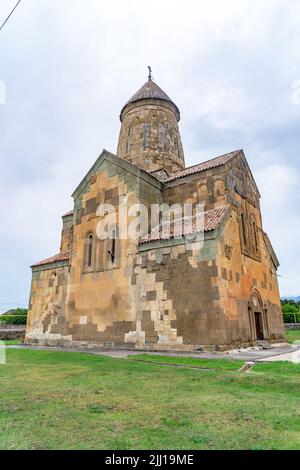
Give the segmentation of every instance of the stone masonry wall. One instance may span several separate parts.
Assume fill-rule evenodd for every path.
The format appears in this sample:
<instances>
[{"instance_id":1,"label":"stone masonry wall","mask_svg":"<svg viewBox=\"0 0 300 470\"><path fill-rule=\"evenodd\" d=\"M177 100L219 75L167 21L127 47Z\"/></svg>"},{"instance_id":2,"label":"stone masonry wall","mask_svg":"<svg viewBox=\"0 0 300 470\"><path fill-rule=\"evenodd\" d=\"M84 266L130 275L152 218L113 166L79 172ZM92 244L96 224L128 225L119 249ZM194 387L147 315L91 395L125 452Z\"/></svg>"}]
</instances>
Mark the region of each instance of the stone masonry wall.
<instances>
[{"instance_id":1,"label":"stone masonry wall","mask_svg":"<svg viewBox=\"0 0 300 470\"><path fill-rule=\"evenodd\" d=\"M122 123L118 142L117 155L140 167L150 171L164 169L170 174L175 173L184 168L184 155L178 126L177 117L173 104L166 102L158 102L158 100L144 100L137 103L133 103L127 107L122 119Z\"/></svg>"},{"instance_id":2,"label":"stone masonry wall","mask_svg":"<svg viewBox=\"0 0 300 470\"><path fill-rule=\"evenodd\" d=\"M0 327L0 341L15 340L23 340L25 336L25 327L24 325L23 329L1 329Z\"/></svg>"},{"instance_id":3,"label":"stone masonry wall","mask_svg":"<svg viewBox=\"0 0 300 470\"><path fill-rule=\"evenodd\" d=\"M239 215L237 210L233 210L231 216L218 240L218 245L216 261L218 266L220 301L220 308L224 311L227 342L229 344L254 343L256 339L253 325L252 330L249 322L249 304L252 292L256 292L262 300L262 308L267 310L266 317L266 335L268 340L284 340L284 328L280 305L280 299L277 278L274 274L275 269L266 248L261 232L259 232L260 262L242 253L239 229Z\"/></svg>"},{"instance_id":4,"label":"stone masonry wall","mask_svg":"<svg viewBox=\"0 0 300 470\"><path fill-rule=\"evenodd\" d=\"M160 244L156 242L151 246L140 246L140 256L136 261L135 277L138 312L137 325L137 331L132 333L132 338L136 338L140 347L151 349L163 349L192 350L204 347L214 349L216 345L223 345L225 341L224 318L217 302L219 298L219 291L215 281L217 276L217 267L215 262L216 248L216 240L213 238L205 240L204 248L200 249L198 243L181 244L165 241Z\"/></svg>"},{"instance_id":5,"label":"stone masonry wall","mask_svg":"<svg viewBox=\"0 0 300 470\"><path fill-rule=\"evenodd\" d=\"M192 175L183 179L179 179L166 184L163 193L163 200L170 205L177 204L203 204L204 211L213 209L227 204L227 196L228 190L226 187L226 176L224 172L224 168L215 168L217 169L204 171L199 174Z\"/></svg>"},{"instance_id":6,"label":"stone masonry wall","mask_svg":"<svg viewBox=\"0 0 300 470\"><path fill-rule=\"evenodd\" d=\"M139 170L134 174L127 171L122 167L105 160L99 171L91 177L89 182L75 201L72 256L67 289L59 321L54 321L44 313L45 305L52 301L48 288L50 270L33 273L32 298L33 309L31 311L27 337L28 341L32 338L43 340L48 344L65 343L75 345L124 345L126 333L136 329L136 312L135 299L131 287L137 241L116 238L116 256L113 263L108 252L111 248L111 240L99 240L97 236L97 227L99 220L97 209L100 203L111 204L117 208L116 220L110 217L110 224L115 226L118 234L119 228L118 222L122 204L128 203L128 207L137 202L160 202L160 185L154 186L140 178ZM94 237L91 266L86 266L86 240L91 233ZM35 312L41 312L40 319ZM132 218L127 220L130 224Z\"/></svg>"},{"instance_id":7,"label":"stone masonry wall","mask_svg":"<svg viewBox=\"0 0 300 470\"><path fill-rule=\"evenodd\" d=\"M48 340L51 334L53 340L70 339L65 331L62 327L64 323L66 315L66 305L67 291L69 279L69 267L67 263L58 263L42 268L33 269L31 292L26 330L26 342L43 342ZM54 328L56 329L55 335Z\"/></svg>"},{"instance_id":8,"label":"stone masonry wall","mask_svg":"<svg viewBox=\"0 0 300 470\"><path fill-rule=\"evenodd\" d=\"M72 250L73 240L73 214L71 214L62 217L63 225L61 236L61 241L60 252L67 252Z\"/></svg>"}]
</instances>

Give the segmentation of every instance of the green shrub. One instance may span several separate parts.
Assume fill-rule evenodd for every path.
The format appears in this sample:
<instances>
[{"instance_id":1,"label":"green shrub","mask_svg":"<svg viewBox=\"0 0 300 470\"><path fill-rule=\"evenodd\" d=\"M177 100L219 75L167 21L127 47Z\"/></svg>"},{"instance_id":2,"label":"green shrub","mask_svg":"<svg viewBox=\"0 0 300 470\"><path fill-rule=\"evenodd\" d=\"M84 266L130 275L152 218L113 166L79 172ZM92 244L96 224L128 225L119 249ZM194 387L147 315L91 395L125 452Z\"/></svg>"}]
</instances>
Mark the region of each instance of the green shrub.
<instances>
[{"instance_id":1,"label":"green shrub","mask_svg":"<svg viewBox=\"0 0 300 470\"><path fill-rule=\"evenodd\" d=\"M293 304L289 303L287 303L282 305L282 312L285 313L299 313L299 309L298 305Z\"/></svg>"},{"instance_id":2,"label":"green shrub","mask_svg":"<svg viewBox=\"0 0 300 470\"><path fill-rule=\"evenodd\" d=\"M1 315L0 318L0 324L8 324L25 325L27 320L27 315Z\"/></svg>"},{"instance_id":3,"label":"green shrub","mask_svg":"<svg viewBox=\"0 0 300 470\"><path fill-rule=\"evenodd\" d=\"M22 308L18 308L14 309L11 309L5 312L3 315L12 315L23 316L27 316L28 312L28 309Z\"/></svg>"},{"instance_id":4,"label":"green shrub","mask_svg":"<svg viewBox=\"0 0 300 470\"><path fill-rule=\"evenodd\" d=\"M283 313L284 324L285 323L300 323L300 313Z\"/></svg>"},{"instance_id":5,"label":"green shrub","mask_svg":"<svg viewBox=\"0 0 300 470\"><path fill-rule=\"evenodd\" d=\"M12 314L12 315L23 316L27 316L28 312L28 309L22 308L19 308L15 309L13 313Z\"/></svg>"}]
</instances>

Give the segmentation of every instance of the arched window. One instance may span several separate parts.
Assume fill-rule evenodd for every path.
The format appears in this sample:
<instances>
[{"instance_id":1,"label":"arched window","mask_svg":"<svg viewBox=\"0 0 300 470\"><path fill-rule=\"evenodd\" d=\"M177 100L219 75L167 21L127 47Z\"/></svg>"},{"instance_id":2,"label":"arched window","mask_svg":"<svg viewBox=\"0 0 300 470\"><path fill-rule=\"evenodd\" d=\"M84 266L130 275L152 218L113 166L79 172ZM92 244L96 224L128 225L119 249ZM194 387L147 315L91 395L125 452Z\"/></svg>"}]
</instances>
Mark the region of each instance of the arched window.
<instances>
[{"instance_id":1,"label":"arched window","mask_svg":"<svg viewBox=\"0 0 300 470\"><path fill-rule=\"evenodd\" d=\"M93 253L94 238L93 234L89 234L87 244L87 267L92 267Z\"/></svg>"},{"instance_id":2,"label":"arched window","mask_svg":"<svg viewBox=\"0 0 300 470\"><path fill-rule=\"evenodd\" d=\"M174 146L177 158L180 156L180 150L179 152L180 147L179 142L177 131L178 130L174 129Z\"/></svg>"},{"instance_id":3,"label":"arched window","mask_svg":"<svg viewBox=\"0 0 300 470\"><path fill-rule=\"evenodd\" d=\"M144 123L144 127L143 140L143 148L145 149L147 148L149 144L148 140L149 136L149 123Z\"/></svg>"},{"instance_id":4,"label":"arched window","mask_svg":"<svg viewBox=\"0 0 300 470\"><path fill-rule=\"evenodd\" d=\"M111 247L109 251L108 252L111 258L111 262L113 263L115 262L116 252L116 230L114 227L111 231Z\"/></svg>"},{"instance_id":5,"label":"arched window","mask_svg":"<svg viewBox=\"0 0 300 470\"><path fill-rule=\"evenodd\" d=\"M131 142L131 126L129 126L128 131L126 146L126 154L128 155L130 150Z\"/></svg>"},{"instance_id":6,"label":"arched window","mask_svg":"<svg viewBox=\"0 0 300 470\"><path fill-rule=\"evenodd\" d=\"M160 133L159 140L159 145L163 150L165 146L165 125L162 123L160 123L159 128L159 135Z\"/></svg>"},{"instance_id":7,"label":"arched window","mask_svg":"<svg viewBox=\"0 0 300 470\"><path fill-rule=\"evenodd\" d=\"M259 251L258 242L258 238L257 229L255 221L253 223L254 242L255 244L255 251L257 252Z\"/></svg>"},{"instance_id":8,"label":"arched window","mask_svg":"<svg viewBox=\"0 0 300 470\"><path fill-rule=\"evenodd\" d=\"M242 232L243 242L245 247L247 246L247 242L246 229L245 217L243 213L241 213L241 224Z\"/></svg>"}]
</instances>

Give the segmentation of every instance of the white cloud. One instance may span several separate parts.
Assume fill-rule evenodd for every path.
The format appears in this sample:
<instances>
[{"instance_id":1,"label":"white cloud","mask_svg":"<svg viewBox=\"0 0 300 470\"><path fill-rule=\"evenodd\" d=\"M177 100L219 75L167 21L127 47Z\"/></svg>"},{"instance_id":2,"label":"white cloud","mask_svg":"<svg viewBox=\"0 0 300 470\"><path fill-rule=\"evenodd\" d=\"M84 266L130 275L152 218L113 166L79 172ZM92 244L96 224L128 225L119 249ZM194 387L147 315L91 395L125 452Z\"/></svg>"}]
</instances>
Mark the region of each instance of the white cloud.
<instances>
[{"instance_id":1,"label":"white cloud","mask_svg":"<svg viewBox=\"0 0 300 470\"><path fill-rule=\"evenodd\" d=\"M291 98L292 104L296 105L300 105L300 80L297 80L292 83L292 93Z\"/></svg>"}]
</instances>

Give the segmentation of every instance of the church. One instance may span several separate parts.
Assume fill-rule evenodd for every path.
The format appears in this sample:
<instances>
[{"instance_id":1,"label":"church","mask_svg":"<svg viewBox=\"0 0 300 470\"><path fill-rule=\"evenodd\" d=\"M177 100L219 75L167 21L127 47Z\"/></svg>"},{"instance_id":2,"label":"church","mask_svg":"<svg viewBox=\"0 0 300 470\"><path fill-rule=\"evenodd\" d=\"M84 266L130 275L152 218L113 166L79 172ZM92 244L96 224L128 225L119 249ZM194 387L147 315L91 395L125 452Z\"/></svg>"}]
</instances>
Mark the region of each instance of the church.
<instances>
[{"instance_id":1,"label":"church","mask_svg":"<svg viewBox=\"0 0 300 470\"><path fill-rule=\"evenodd\" d=\"M260 194L243 151L236 150L186 168L183 147L179 130L180 112L173 100L154 81L150 72L148 80L123 107L120 114L121 125L116 155L104 149L73 193L73 209L62 217L60 253L32 265L32 279L28 319L26 329L26 343L52 346L100 348L114 347L147 350L198 351L223 351L239 347L275 344L285 341L277 276L279 263L268 236L263 230L260 206ZM179 217L173 216L170 230L165 230L161 220L138 237L121 236L121 223L124 218L124 207L142 206L148 209L162 205L182 207L191 206L189 236L174 229ZM109 237L99 236L99 222L107 216ZM194 209L201 206L201 223L197 222ZM132 215L129 211L126 215L130 222Z\"/></svg>"}]
</instances>

